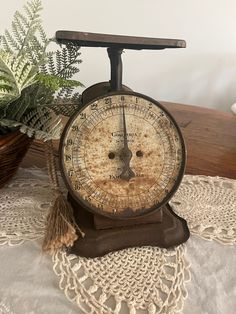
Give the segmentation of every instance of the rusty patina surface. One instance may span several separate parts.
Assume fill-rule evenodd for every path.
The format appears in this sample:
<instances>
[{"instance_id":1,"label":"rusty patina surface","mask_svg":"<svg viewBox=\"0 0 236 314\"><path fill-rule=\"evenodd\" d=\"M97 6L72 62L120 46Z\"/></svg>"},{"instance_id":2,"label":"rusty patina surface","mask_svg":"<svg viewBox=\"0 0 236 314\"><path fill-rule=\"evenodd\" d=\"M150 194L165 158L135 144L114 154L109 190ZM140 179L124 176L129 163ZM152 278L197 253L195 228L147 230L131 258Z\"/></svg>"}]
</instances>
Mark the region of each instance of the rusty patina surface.
<instances>
[{"instance_id":1,"label":"rusty patina surface","mask_svg":"<svg viewBox=\"0 0 236 314\"><path fill-rule=\"evenodd\" d=\"M171 195L183 173L183 166L185 154L182 137L175 123L166 111L148 98L129 93L117 93L108 97L103 97L87 105L70 120L64 133L61 150L61 158L64 175L68 186L73 195L89 209L98 212L123 218L135 216L149 212L163 203ZM128 150L131 155L128 165L124 161L124 145L127 141ZM124 171L124 167L129 168L135 176L125 178L121 175ZM124 133L124 120L125 119L126 130Z\"/></svg>"}]
</instances>

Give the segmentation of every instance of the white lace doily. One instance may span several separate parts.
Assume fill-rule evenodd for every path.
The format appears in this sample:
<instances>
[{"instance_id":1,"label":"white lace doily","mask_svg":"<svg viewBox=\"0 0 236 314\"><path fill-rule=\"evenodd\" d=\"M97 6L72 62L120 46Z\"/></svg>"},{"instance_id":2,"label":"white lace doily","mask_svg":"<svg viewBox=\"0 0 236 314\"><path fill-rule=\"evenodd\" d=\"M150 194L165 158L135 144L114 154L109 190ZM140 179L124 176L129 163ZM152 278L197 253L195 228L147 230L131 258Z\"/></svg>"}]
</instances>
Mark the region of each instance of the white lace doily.
<instances>
[{"instance_id":1,"label":"white lace doily","mask_svg":"<svg viewBox=\"0 0 236 314\"><path fill-rule=\"evenodd\" d=\"M171 202L175 212L187 220L191 232L209 240L213 239L224 244L236 244L236 181L225 178L200 176L185 175L180 187ZM0 244L8 244L10 245L19 244L28 239L35 239L43 236L45 225L45 221L52 197L52 192L49 186L47 172L37 169L20 169L16 177L5 187L0 190Z\"/></svg>"},{"instance_id":2,"label":"white lace doily","mask_svg":"<svg viewBox=\"0 0 236 314\"><path fill-rule=\"evenodd\" d=\"M87 259L60 252L53 256L54 269L60 280L60 287L70 300L74 300L87 313L111 313L118 314L124 311L132 314L136 313L175 313L181 311L186 294L185 283L189 278L189 268L184 258L184 246L180 246L172 250L161 249L152 247L133 248L109 254L101 258ZM214 239L223 243L236 244L236 181L217 177L193 176L186 175L178 191L175 195L171 203L177 213L186 219L191 231L206 239ZM52 194L46 173L40 170L33 169L29 170L21 170L9 185L0 190L0 244L16 245L26 240L36 239L43 236L46 217L52 198Z\"/></svg>"},{"instance_id":3,"label":"white lace doily","mask_svg":"<svg viewBox=\"0 0 236 314\"><path fill-rule=\"evenodd\" d=\"M4 301L0 299L0 314L13 314L15 313L11 310L11 306L8 304L10 303L5 300Z\"/></svg>"},{"instance_id":4,"label":"white lace doily","mask_svg":"<svg viewBox=\"0 0 236 314\"><path fill-rule=\"evenodd\" d=\"M207 240L215 240L223 244L236 244L236 181L231 179L216 177L185 175L179 189L172 199L171 204L174 208L175 212L186 220L188 223L189 228L192 233L196 234Z\"/></svg>"},{"instance_id":5,"label":"white lace doily","mask_svg":"<svg viewBox=\"0 0 236 314\"><path fill-rule=\"evenodd\" d=\"M183 309L183 302L187 295L184 283L190 279L189 268L184 258L184 246L182 245L172 250L169 250L152 247L132 248L112 253L100 258L90 259L80 257L73 255L68 255L64 252L57 253L53 258L55 272L60 278L60 287L65 293L69 300L77 302L80 308L87 313L111 314L128 313L132 314L139 313L177 313Z\"/></svg>"},{"instance_id":6,"label":"white lace doily","mask_svg":"<svg viewBox=\"0 0 236 314\"><path fill-rule=\"evenodd\" d=\"M47 180L46 180L36 179L29 175L27 171L20 171L16 177L6 186L0 190L0 245L18 245L22 243L26 240L32 240L40 238L44 235L46 218L52 197L52 193Z\"/></svg>"}]
</instances>

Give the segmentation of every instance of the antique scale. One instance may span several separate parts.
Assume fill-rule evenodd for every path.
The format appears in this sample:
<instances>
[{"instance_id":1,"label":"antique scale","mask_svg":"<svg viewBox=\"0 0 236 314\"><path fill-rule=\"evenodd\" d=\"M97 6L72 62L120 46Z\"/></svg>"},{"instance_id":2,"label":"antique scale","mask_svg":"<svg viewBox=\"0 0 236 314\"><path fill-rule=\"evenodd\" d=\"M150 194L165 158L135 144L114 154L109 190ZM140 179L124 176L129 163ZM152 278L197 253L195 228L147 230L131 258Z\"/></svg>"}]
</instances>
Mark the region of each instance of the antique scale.
<instances>
[{"instance_id":1,"label":"antique scale","mask_svg":"<svg viewBox=\"0 0 236 314\"><path fill-rule=\"evenodd\" d=\"M101 256L109 252L129 247L149 245L168 248L184 242L189 238L189 231L185 220L175 214L168 202L176 191L184 174L186 155L184 141L179 128L171 114L157 101L145 95L134 92L122 84L122 63L121 56L123 49L133 49L137 50L146 49L184 48L186 42L182 40L147 38L66 31L57 31L56 36L57 41L62 43L73 42L80 46L93 47L106 47L111 65L111 81L96 84L86 89L82 95L82 106L69 120L62 135L60 143L60 166L63 177L68 190L68 200L72 205L77 223L85 234L84 238L80 237L72 247L71 252L82 256L91 257Z\"/></svg>"}]
</instances>

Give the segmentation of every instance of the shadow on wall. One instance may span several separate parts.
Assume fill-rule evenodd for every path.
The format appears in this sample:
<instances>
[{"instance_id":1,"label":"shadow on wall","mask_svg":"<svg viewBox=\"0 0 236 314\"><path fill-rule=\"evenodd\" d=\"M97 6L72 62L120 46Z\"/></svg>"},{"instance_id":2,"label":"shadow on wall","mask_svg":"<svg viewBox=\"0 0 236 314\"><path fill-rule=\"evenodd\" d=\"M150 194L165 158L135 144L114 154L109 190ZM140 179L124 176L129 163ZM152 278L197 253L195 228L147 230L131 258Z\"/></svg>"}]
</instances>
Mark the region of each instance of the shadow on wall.
<instances>
[{"instance_id":1,"label":"shadow on wall","mask_svg":"<svg viewBox=\"0 0 236 314\"><path fill-rule=\"evenodd\" d=\"M148 73L147 68L143 73L141 67L139 71L144 74L140 75L132 76L132 88L148 95L156 99L161 100L186 104L190 104L205 107L213 108L224 111L229 111L232 104L236 102L236 56L230 55L220 56L216 54L208 55L196 55L186 56L174 54L172 59L169 53L160 57L156 56L153 60L153 65Z\"/></svg>"}]
</instances>

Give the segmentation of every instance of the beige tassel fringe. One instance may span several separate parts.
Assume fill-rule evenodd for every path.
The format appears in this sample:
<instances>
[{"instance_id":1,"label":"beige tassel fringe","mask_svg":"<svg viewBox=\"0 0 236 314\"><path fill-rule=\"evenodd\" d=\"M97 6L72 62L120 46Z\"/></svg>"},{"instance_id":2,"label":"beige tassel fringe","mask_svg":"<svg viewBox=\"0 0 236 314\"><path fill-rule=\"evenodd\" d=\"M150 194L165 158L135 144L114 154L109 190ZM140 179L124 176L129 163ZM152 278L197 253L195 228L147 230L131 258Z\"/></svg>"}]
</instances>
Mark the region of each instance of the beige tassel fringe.
<instances>
[{"instance_id":1,"label":"beige tassel fringe","mask_svg":"<svg viewBox=\"0 0 236 314\"><path fill-rule=\"evenodd\" d=\"M43 250L51 253L52 254L64 246L70 247L78 237L75 230L78 230L84 238L84 234L77 225L74 218L73 214L73 210L70 204L66 199L60 189L59 182L56 170L55 158L53 154L53 145L51 140L45 143L46 148L46 152L47 164L48 172L54 194L55 198L54 203L51 208L47 220L46 231L43 244Z\"/></svg>"}]
</instances>

